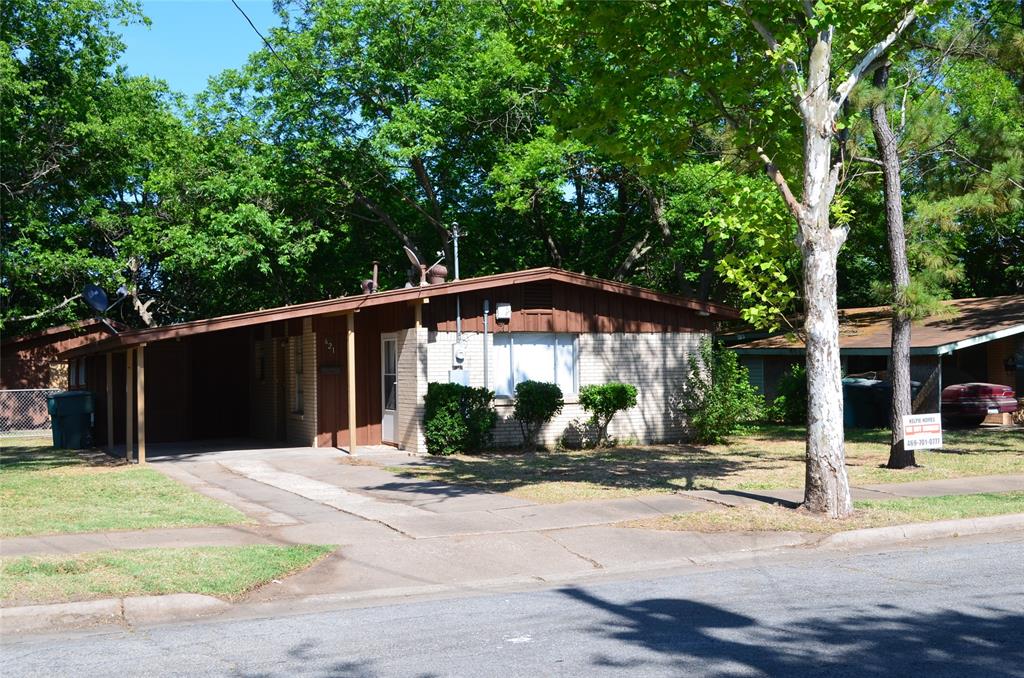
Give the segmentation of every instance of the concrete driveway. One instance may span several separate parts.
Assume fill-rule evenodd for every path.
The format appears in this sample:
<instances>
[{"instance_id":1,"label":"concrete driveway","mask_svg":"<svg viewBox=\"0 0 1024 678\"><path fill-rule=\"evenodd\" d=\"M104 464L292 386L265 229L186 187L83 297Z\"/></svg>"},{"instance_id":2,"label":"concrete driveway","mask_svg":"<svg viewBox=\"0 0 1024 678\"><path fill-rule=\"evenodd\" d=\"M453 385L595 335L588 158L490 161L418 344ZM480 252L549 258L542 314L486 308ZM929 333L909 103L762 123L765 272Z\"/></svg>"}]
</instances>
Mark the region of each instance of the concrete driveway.
<instances>
[{"instance_id":1,"label":"concrete driveway","mask_svg":"<svg viewBox=\"0 0 1024 678\"><path fill-rule=\"evenodd\" d=\"M358 532L382 534L379 528L413 539L549 530L597 525L705 509L705 502L674 495L543 505L471 487L405 477L385 469L431 462L427 459L385 447L363 448L356 458L332 448L260 448L241 445L192 453L185 447L151 455L154 467L200 491L235 506L265 524L280 525L320 523L360 525Z\"/></svg>"}]
</instances>

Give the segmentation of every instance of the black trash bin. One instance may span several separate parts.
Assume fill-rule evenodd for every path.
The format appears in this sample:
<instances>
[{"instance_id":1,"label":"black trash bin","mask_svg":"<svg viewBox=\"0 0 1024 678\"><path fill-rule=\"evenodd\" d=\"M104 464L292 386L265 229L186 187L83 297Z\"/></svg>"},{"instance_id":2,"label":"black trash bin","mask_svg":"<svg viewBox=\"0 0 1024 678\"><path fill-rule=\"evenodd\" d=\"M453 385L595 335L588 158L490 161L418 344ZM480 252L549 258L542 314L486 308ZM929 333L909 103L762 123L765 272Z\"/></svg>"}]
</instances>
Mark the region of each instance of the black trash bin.
<instances>
[{"instance_id":1,"label":"black trash bin","mask_svg":"<svg viewBox=\"0 0 1024 678\"><path fill-rule=\"evenodd\" d=\"M48 411L51 417L52 435L54 447L68 449L82 449L91 446L94 409L93 393L87 391L65 391L48 396Z\"/></svg>"}]
</instances>

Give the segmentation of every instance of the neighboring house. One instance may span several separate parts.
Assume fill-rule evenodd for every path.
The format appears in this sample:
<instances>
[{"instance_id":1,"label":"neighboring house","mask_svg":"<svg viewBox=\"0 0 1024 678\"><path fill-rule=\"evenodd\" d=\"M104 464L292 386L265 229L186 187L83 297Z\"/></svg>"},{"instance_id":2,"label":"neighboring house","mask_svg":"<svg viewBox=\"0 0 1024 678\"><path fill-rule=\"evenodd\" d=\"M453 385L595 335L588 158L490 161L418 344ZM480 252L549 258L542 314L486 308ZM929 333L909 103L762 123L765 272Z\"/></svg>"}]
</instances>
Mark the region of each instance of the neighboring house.
<instances>
[{"instance_id":1,"label":"neighboring house","mask_svg":"<svg viewBox=\"0 0 1024 678\"><path fill-rule=\"evenodd\" d=\"M675 398L700 340L711 333L716 320L737 317L731 308L549 268L543 268L320 301L130 332L66 353L66 359L84 361L87 387L110 402L110 418L97 424L96 439L123 443L129 432L144 442L236 437L249 437L304 446L351 446L389 444L410 451L423 451L422 401L429 381L457 381L495 390L499 422L495 434L497 444L515 444L520 436L509 398L518 382L528 379L557 382L565 393L566 409L541 433L545 444L554 444L574 420L586 418L576 399L580 385L622 381L638 386L638 407L616 416L611 434L644 442L676 440L683 434Z\"/></svg>"},{"instance_id":2,"label":"neighboring house","mask_svg":"<svg viewBox=\"0 0 1024 678\"><path fill-rule=\"evenodd\" d=\"M87 320L79 323L58 326L28 334L12 337L5 337L0 344L0 389L66 389L75 384L79 375L76 371L69 372L67 363L58 356L63 353L111 336L116 332L118 326L98 320Z\"/></svg>"},{"instance_id":3,"label":"neighboring house","mask_svg":"<svg viewBox=\"0 0 1024 678\"><path fill-rule=\"evenodd\" d=\"M911 379L921 382L922 388L915 400L915 411L938 411L940 391L947 385L970 382L986 382L1010 385L1019 395L1024 388L1024 294L998 297L951 300L943 303L947 312L913 323L911 338ZM891 314L888 307L870 307L840 310L840 352L844 374L887 371L889 366L891 333ZM726 343L739 354L741 363L749 370L750 380L770 401L776 396L779 379L793 364L804 361L804 344L794 335L778 335L749 340L738 336Z\"/></svg>"},{"instance_id":4,"label":"neighboring house","mask_svg":"<svg viewBox=\"0 0 1024 678\"><path fill-rule=\"evenodd\" d=\"M70 365L58 356L63 353L112 336L116 330L114 325L97 320L87 320L79 323L58 326L28 334L3 339L0 343L0 432L47 429L49 416L46 401L50 389L69 389L84 385L84 365L77 362Z\"/></svg>"}]
</instances>

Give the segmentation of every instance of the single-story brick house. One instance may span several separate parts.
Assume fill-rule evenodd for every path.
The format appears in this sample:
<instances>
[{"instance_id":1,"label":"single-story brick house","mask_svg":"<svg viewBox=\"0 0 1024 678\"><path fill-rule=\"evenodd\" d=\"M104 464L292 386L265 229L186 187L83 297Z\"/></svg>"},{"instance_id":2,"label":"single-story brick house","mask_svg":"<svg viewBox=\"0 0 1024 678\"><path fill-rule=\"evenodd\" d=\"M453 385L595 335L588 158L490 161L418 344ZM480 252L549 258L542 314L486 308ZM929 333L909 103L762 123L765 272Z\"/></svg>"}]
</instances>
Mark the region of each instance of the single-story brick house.
<instances>
[{"instance_id":1,"label":"single-story brick house","mask_svg":"<svg viewBox=\"0 0 1024 678\"><path fill-rule=\"evenodd\" d=\"M993 297L960 299L944 302L947 311L913 323L911 335L911 379L921 382L922 388L915 401L915 412L939 412L941 389L948 385L971 382L988 382L1008 385L1020 394L1024 389L1024 294ZM840 310L840 354L845 374L887 371L891 352L891 313L889 307L867 307ZM739 355L741 363L748 369L751 382L770 400L776 396L779 379L793 364L804 361L804 344L792 333L756 338L735 336L725 342Z\"/></svg>"},{"instance_id":2,"label":"single-story brick house","mask_svg":"<svg viewBox=\"0 0 1024 678\"><path fill-rule=\"evenodd\" d=\"M427 382L452 380L493 389L500 420L494 436L498 445L519 442L519 428L511 419L511 394L517 382L527 379L557 382L565 392L566 408L541 434L546 445L556 442L573 420L586 418L575 398L581 385L623 381L638 386L638 406L614 420L611 434L644 442L678 440L683 430L674 398L688 370L688 359L719 319L736 318L734 309L550 268L543 268L357 295L129 332L65 353L73 369L85 371L85 387L109 402L107 422L97 421L95 436L100 443L123 444L127 437L144 449L145 443L235 436L285 442L298 446L334 446L352 450L358 446L386 444L410 451L424 451L422 414Z\"/></svg>"}]
</instances>

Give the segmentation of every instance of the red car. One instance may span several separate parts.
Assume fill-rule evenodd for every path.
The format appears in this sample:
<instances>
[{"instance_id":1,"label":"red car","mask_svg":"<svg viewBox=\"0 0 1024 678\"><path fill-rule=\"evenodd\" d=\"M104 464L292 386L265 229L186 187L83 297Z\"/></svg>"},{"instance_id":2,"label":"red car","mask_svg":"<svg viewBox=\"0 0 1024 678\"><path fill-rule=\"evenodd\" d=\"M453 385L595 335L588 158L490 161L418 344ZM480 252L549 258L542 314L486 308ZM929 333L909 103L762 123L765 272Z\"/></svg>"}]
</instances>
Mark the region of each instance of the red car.
<instances>
[{"instance_id":1,"label":"red car","mask_svg":"<svg viewBox=\"0 0 1024 678\"><path fill-rule=\"evenodd\" d=\"M966 383L948 386L942 390L941 405L942 418L949 426L979 427L986 417L991 414L1009 413L1016 412L1018 405L1013 388L1005 385L986 383Z\"/></svg>"}]
</instances>

